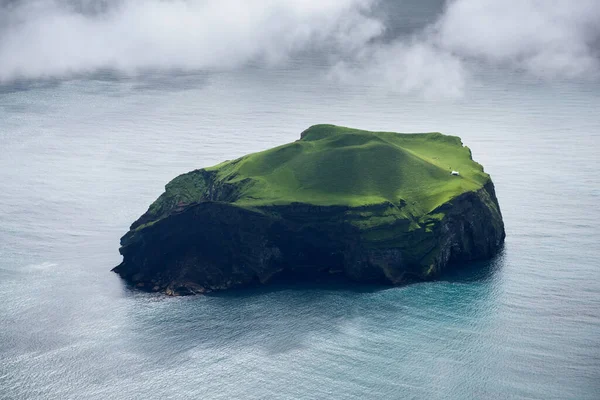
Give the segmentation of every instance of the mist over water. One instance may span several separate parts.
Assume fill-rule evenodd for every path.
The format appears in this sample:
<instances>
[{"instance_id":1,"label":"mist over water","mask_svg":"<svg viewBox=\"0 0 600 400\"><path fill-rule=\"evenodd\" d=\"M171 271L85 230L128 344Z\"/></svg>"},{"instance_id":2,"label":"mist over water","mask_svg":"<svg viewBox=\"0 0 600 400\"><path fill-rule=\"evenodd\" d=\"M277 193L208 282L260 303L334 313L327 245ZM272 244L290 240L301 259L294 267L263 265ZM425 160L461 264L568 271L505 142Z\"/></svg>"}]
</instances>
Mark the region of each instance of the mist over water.
<instances>
[{"instance_id":1,"label":"mist over water","mask_svg":"<svg viewBox=\"0 0 600 400\"><path fill-rule=\"evenodd\" d=\"M239 2L240 13L228 17L246 20L245 31L214 23L207 30L219 32L220 46L198 34L185 41L185 18L166 35L148 21L163 22L185 5L190 22L202 14L192 7L209 7L219 16L220 2L140 2L4 2L0 20L0 317L0 399L105 399L194 398L291 399L490 398L597 399L600 388L600 208L600 84L596 76L597 2L551 2L504 2L512 6L494 10L495 20L483 18L493 2L457 0L446 7L442 1L371 2L367 1L267 2L253 10ZM493 179L508 231L504 252L490 262L466 266L438 281L395 288L337 284L285 285L191 298L169 298L130 290L110 269L119 263L119 239L175 175L298 139L301 130L315 123L332 123L366 129L411 132L437 131L460 136ZM122 25L121 45L139 49L141 56L107 46ZM499 32L514 23L521 30L512 37L483 31L494 25ZM555 36L548 47L540 33L550 22ZM288 32L306 32L324 40L299 40ZM213 59L191 54L195 48L202 54L202 40L214 47L204 49ZM466 14L476 33L460 31ZM256 27L280 19L280 30ZM62 31L50 36L52 17ZM497 44L494 55L485 47L486 39ZM343 28L343 21L370 29ZM148 34L157 47L142 46ZM247 42L261 42L250 52Z\"/></svg>"},{"instance_id":2,"label":"mist over water","mask_svg":"<svg viewBox=\"0 0 600 400\"><path fill-rule=\"evenodd\" d=\"M454 0L445 2L438 0L392 2L381 0L259 0L250 2L238 0L16 0L0 3L0 82L34 78L62 78L106 70L117 71L131 76L150 71L225 71L241 69L253 64L268 68L281 68L309 53L319 53L328 65L328 78L346 83L357 80L384 83L390 91L423 95L427 97L460 97L478 69L499 66L522 71L539 78L593 79L600 77L600 3L595 0L556 0L551 2L540 0ZM468 63L474 60L484 65Z\"/></svg>"}]
</instances>

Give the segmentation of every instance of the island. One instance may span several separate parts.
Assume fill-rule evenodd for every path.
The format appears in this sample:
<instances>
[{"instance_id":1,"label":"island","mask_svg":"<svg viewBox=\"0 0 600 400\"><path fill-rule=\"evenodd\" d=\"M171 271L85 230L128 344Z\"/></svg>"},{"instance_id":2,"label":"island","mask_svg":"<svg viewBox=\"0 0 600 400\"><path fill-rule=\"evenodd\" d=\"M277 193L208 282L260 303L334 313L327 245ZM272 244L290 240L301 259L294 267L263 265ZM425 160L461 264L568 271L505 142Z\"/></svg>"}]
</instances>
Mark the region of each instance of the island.
<instances>
[{"instance_id":1,"label":"island","mask_svg":"<svg viewBox=\"0 0 600 400\"><path fill-rule=\"evenodd\" d=\"M451 266L492 258L502 247L505 236L503 220L491 178L473 158L470 149L463 145L460 138L439 133L402 134L391 132L373 132L331 125L316 125L305 130L298 141L178 176L166 185L165 191L131 227L121 240L122 263L112 269L133 286L144 290L176 295L196 294L268 283L279 278L306 280L337 277L350 282L376 282L394 285L434 279Z\"/></svg>"}]
</instances>

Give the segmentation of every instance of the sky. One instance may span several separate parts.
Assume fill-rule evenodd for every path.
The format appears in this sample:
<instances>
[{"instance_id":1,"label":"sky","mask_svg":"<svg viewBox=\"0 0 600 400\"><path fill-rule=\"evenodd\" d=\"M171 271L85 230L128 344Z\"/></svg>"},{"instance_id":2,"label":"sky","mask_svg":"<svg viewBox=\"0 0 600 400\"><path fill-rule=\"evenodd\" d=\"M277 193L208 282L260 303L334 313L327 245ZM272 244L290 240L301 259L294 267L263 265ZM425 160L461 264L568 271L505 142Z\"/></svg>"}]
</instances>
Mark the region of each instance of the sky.
<instances>
[{"instance_id":1,"label":"sky","mask_svg":"<svg viewBox=\"0 0 600 400\"><path fill-rule=\"evenodd\" d=\"M392 90L429 96L461 96L473 74L474 65L511 68L544 79L600 79L600 0L457 0L441 2L443 8L429 24L409 34L382 40L390 29L375 11L383 0L0 0L0 83L21 79L65 78L107 69L133 75L147 70L232 70L258 64L266 68L276 68L307 53L323 53L330 66L326 76L340 81L361 79L382 81ZM402 12L402 5L393 9Z\"/></svg>"}]
</instances>

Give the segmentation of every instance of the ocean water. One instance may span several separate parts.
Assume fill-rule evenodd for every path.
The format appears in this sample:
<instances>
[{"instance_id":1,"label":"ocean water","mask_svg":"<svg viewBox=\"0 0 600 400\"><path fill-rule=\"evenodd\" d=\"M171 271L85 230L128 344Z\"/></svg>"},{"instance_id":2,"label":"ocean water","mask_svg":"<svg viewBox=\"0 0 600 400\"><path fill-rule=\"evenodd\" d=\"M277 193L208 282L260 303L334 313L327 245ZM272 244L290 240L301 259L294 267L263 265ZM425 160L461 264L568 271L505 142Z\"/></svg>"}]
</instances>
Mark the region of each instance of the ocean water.
<instances>
[{"instance_id":1,"label":"ocean water","mask_svg":"<svg viewBox=\"0 0 600 400\"><path fill-rule=\"evenodd\" d=\"M19 81L0 85L0 399L148 399L152 398L275 399L599 399L600 393L600 86L599 82L541 81L520 73L498 69L481 72L462 98L433 100L390 92L380 87L359 82L342 84L327 78L326 66L311 58L273 69L254 68L218 73L150 73L132 78L105 72L72 79ZM336 284L283 284L198 297L172 298L130 290L110 269L119 263L119 239L175 175L297 139L302 130L315 123L331 123L374 130L413 132L439 131L459 136L494 179L508 234L503 252L490 262L466 265L434 282L395 287Z\"/></svg>"}]
</instances>

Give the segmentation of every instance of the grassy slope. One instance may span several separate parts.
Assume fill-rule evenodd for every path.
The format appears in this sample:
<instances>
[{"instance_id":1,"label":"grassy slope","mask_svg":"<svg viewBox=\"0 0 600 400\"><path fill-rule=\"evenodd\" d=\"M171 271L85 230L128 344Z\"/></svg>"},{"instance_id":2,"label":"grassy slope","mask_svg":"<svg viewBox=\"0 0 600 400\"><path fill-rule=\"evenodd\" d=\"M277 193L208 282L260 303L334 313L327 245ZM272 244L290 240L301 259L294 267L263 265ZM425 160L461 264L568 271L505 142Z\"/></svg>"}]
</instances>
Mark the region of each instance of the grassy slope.
<instances>
[{"instance_id":1,"label":"grassy slope","mask_svg":"<svg viewBox=\"0 0 600 400\"><path fill-rule=\"evenodd\" d=\"M218 171L219 179L232 183L240 181L245 178L252 178L254 183L245 186L241 196L235 203L241 206L256 206L297 202L321 205L346 205L355 206L381 203L388 201L397 205L402 199L415 214L426 213L461 193L481 188L489 179L482 167L471 159L470 149L463 147L460 138L437 133L419 134L402 134L387 132L371 132L329 125L316 125L305 131L301 140L265 151L245 156L238 160L223 163L208 169ZM460 177L450 175L451 170L460 170Z\"/></svg>"},{"instance_id":2,"label":"grassy slope","mask_svg":"<svg viewBox=\"0 0 600 400\"><path fill-rule=\"evenodd\" d=\"M216 172L218 182L233 185L238 188L234 204L255 209L261 206L300 203L319 205L338 205L361 206L388 202L400 206L391 211L361 220L370 226L388 223L404 217L423 223L443 216L427 214L449 200L463 193L481 188L490 179L481 166L472 160L470 150L463 146L459 138L438 133L414 134L401 134L390 132L372 132L329 125L317 125L305 130L298 141L220 164L216 166L180 175L168 184L165 192L149 208L145 226L167 215L181 203L192 203L200 200L208 188L203 171ZM451 170L458 170L461 176L451 176Z\"/></svg>"}]
</instances>

